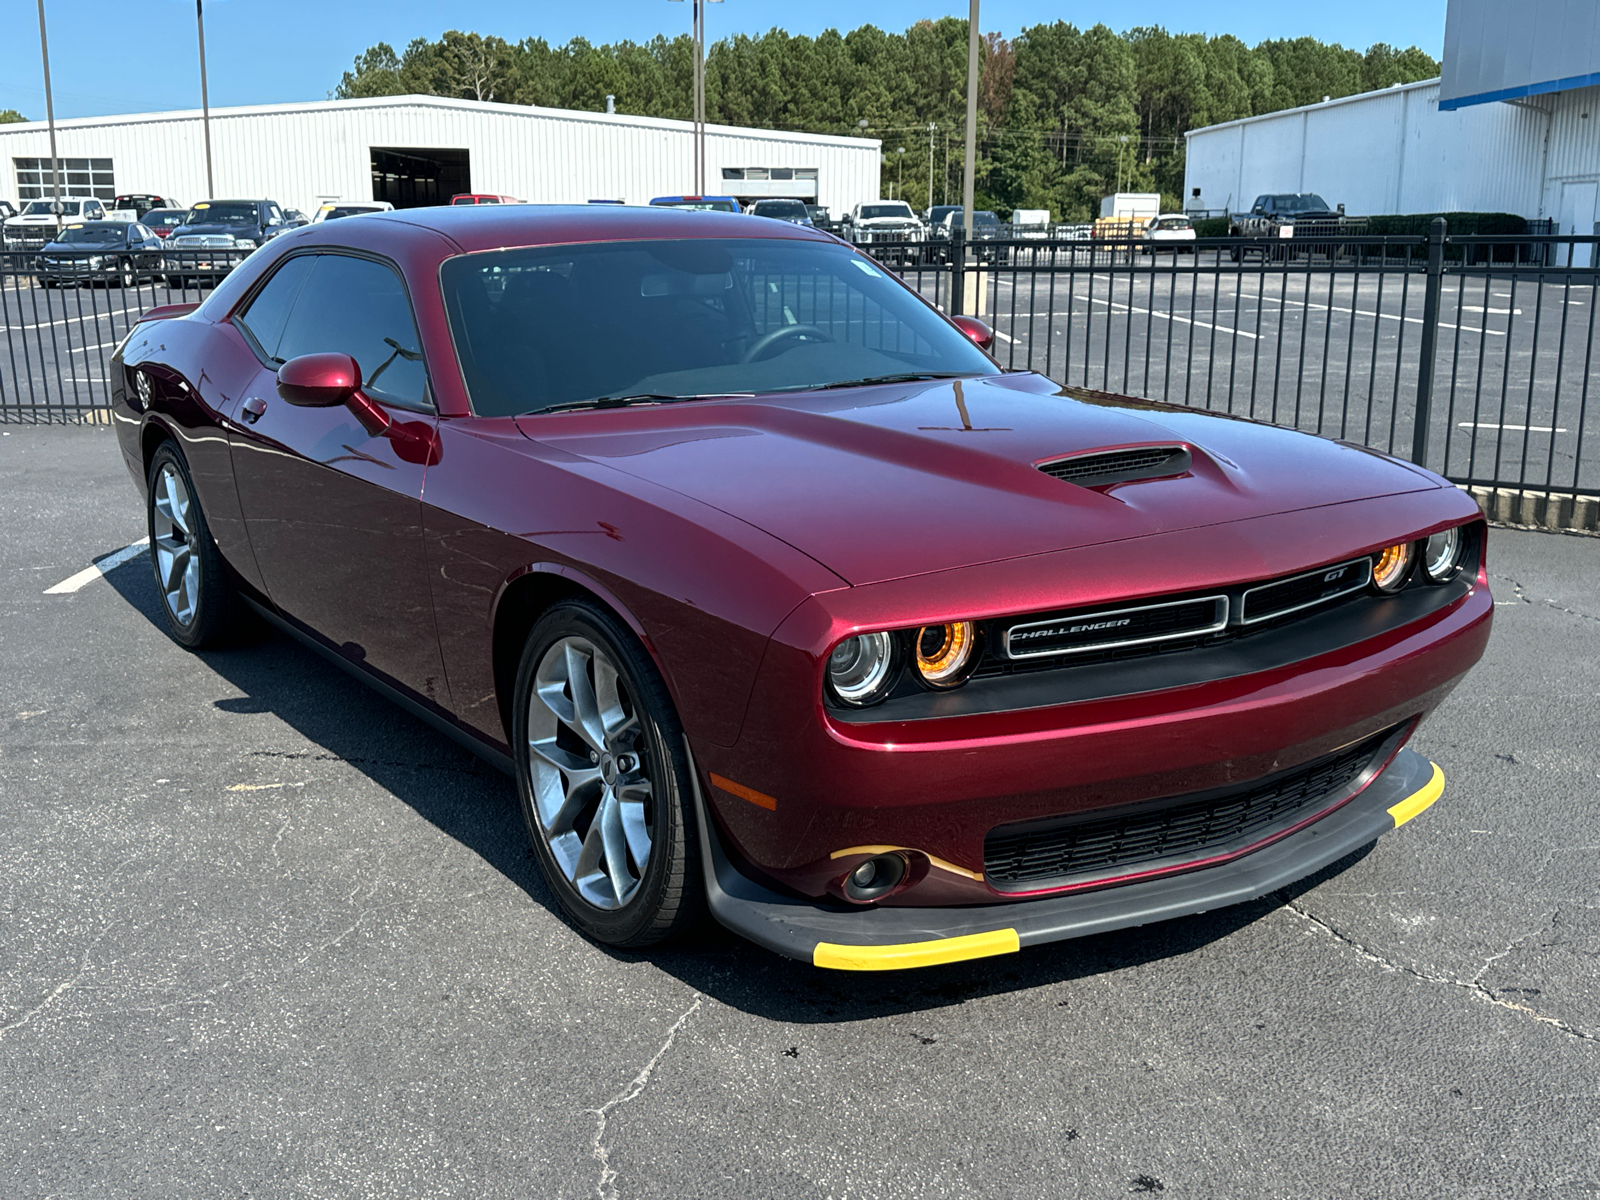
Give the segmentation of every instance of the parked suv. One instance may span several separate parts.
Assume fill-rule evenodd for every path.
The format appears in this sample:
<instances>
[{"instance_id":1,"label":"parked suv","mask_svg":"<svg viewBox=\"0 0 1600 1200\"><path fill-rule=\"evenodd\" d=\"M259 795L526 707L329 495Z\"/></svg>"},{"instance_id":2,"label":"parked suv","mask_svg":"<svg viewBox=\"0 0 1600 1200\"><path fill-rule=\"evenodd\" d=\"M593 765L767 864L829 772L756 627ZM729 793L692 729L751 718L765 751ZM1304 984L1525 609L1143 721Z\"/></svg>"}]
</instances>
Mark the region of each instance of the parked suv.
<instances>
[{"instance_id":1,"label":"parked suv","mask_svg":"<svg viewBox=\"0 0 1600 1200\"><path fill-rule=\"evenodd\" d=\"M182 286L220 279L257 248L288 226L287 219L278 203L268 200L208 200L194 205L187 214L183 224L173 229L165 240L167 251L165 270L169 282Z\"/></svg>"},{"instance_id":2,"label":"parked suv","mask_svg":"<svg viewBox=\"0 0 1600 1200\"><path fill-rule=\"evenodd\" d=\"M58 199L40 199L27 202L20 215L5 220L3 230L4 250L9 251L37 251L54 239L64 225L81 221L97 221L107 218L104 203L95 197L69 196Z\"/></svg>"},{"instance_id":3,"label":"parked suv","mask_svg":"<svg viewBox=\"0 0 1600 1200\"><path fill-rule=\"evenodd\" d=\"M760 199L752 203L747 211L751 215L784 221L801 225L813 225L807 206L802 201L791 199Z\"/></svg>"}]
</instances>

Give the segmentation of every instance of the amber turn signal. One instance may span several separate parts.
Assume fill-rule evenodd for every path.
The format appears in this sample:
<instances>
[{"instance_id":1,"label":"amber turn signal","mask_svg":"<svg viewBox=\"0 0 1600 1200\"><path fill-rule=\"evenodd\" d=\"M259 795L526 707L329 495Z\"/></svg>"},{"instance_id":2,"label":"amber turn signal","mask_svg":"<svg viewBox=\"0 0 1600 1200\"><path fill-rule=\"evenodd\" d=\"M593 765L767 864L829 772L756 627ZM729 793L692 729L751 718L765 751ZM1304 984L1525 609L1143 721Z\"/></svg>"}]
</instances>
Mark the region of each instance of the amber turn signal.
<instances>
[{"instance_id":1,"label":"amber turn signal","mask_svg":"<svg viewBox=\"0 0 1600 1200\"><path fill-rule=\"evenodd\" d=\"M972 622L955 622L942 625L922 627L916 634L916 668L924 684L938 688L953 687L964 681L975 658L977 642L976 628Z\"/></svg>"},{"instance_id":2,"label":"amber turn signal","mask_svg":"<svg viewBox=\"0 0 1600 1200\"><path fill-rule=\"evenodd\" d=\"M1372 580L1377 590L1386 593L1396 592L1404 585L1410 572L1415 552L1414 544L1408 542L1387 547L1375 557Z\"/></svg>"}]
</instances>

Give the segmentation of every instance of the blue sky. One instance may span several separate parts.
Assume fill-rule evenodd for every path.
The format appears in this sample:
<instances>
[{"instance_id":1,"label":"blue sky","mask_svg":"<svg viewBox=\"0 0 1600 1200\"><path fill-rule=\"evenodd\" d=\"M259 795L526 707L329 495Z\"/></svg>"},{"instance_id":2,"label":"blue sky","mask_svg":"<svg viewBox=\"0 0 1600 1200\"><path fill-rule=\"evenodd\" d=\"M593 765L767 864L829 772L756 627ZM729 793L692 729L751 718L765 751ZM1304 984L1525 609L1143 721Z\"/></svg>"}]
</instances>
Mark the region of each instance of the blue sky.
<instances>
[{"instance_id":1,"label":"blue sky","mask_svg":"<svg viewBox=\"0 0 1600 1200\"><path fill-rule=\"evenodd\" d=\"M215 106L325 99L355 55L373 42L388 41L398 49L416 36L436 37L448 27L497 34L511 40L536 34L555 44L579 35L597 43L675 33L688 27L690 5L662 0L603 0L599 3L511 3L506 0L459 0L451 4L398 0L377 4L330 0L208 0L206 14L211 103ZM198 73L192 5L180 0L143 0L135 5L107 0L46 0L57 117L198 107ZM1175 32L1231 33L1252 44L1267 38L1310 36L1362 49L1376 41L1419 46L1437 58L1441 51L1446 0L1345 0L1323 5L1288 5L1266 0L1202 4L1172 0L1080 0L1066 5L1034 0L990 0L981 7L981 27L1011 35L1024 26L1060 19L1084 26L1102 22L1120 30L1134 24L1159 24ZM896 32L923 17L966 14L967 4L936 0L878 0L871 4L816 0L775 4L762 0L728 0L707 9L710 38L780 26L792 33L815 34L828 27L847 30L868 21ZM17 108L32 119L44 119L44 99L33 3L19 0L6 6L8 35L0 46L0 109Z\"/></svg>"}]
</instances>

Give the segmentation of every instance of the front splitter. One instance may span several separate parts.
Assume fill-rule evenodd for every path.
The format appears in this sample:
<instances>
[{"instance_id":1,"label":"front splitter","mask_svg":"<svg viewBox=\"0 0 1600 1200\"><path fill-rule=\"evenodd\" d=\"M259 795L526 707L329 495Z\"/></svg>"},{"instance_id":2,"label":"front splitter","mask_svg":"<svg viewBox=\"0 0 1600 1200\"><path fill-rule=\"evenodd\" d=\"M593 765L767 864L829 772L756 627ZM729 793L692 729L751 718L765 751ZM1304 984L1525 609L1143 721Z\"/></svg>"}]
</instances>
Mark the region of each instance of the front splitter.
<instances>
[{"instance_id":1,"label":"front splitter","mask_svg":"<svg viewBox=\"0 0 1600 1200\"><path fill-rule=\"evenodd\" d=\"M1107 932L1230 906L1270 894L1363 847L1424 810L1443 793L1443 774L1437 766L1412 750L1402 749L1390 765L1348 803L1302 830L1241 858L1185 873L1095 890L993 905L943 908L846 908L783 895L748 878L732 865L709 818L697 771L692 770L707 897L713 916L729 929L770 950L823 967L853 970L892 970L947 963L1017 951L1022 947Z\"/></svg>"}]
</instances>

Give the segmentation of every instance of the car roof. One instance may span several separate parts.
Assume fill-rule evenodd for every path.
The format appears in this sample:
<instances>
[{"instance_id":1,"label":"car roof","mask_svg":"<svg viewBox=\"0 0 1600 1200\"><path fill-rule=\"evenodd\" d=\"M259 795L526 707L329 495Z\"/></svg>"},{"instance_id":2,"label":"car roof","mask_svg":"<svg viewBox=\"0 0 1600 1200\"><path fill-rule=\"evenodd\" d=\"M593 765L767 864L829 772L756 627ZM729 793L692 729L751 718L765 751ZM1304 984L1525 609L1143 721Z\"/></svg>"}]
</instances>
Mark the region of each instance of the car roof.
<instances>
[{"instance_id":1,"label":"car roof","mask_svg":"<svg viewBox=\"0 0 1600 1200\"><path fill-rule=\"evenodd\" d=\"M686 210L660 206L518 205L514 206L446 206L412 209L376 216L373 220L385 223L407 223L436 231L467 251L570 243L687 238L746 238L757 237L837 243L835 238L805 226L779 222L748 222L740 213Z\"/></svg>"}]
</instances>

